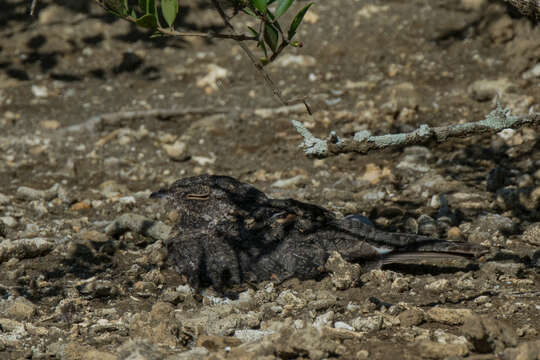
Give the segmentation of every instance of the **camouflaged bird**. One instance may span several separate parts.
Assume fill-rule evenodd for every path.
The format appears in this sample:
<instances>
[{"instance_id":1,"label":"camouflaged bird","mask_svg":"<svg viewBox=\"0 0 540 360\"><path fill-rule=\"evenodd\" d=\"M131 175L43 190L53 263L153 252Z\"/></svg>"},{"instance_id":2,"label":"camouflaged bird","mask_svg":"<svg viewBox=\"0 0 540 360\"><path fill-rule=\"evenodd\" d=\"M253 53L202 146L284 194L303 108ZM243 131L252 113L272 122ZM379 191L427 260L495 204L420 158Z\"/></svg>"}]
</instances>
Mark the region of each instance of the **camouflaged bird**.
<instances>
[{"instance_id":1,"label":"camouflaged bird","mask_svg":"<svg viewBox=\"0 0 540 360\"><path fill-rule=\"evenodd\" d=\"M321 207L291 199L271 199L254 187L227 176L202 175L178 180L169 187L152 194L153 198L168 198L180 215L166 244L170 262L179 273L187 278L190 284L197 289L210 285L219 290L241 283L268 280L282 281L294 277L302 279L317 279L325 275L324 266L331 252L336 250L348 262L367 262L374 261L382 263L427 257L456 256L475 257L485 252L485 248L474 244L446 241L413 234L391 233L381 231L363 222L360 216L354 215L339 219L331 212Z\"/></svg>"}]
</instances>

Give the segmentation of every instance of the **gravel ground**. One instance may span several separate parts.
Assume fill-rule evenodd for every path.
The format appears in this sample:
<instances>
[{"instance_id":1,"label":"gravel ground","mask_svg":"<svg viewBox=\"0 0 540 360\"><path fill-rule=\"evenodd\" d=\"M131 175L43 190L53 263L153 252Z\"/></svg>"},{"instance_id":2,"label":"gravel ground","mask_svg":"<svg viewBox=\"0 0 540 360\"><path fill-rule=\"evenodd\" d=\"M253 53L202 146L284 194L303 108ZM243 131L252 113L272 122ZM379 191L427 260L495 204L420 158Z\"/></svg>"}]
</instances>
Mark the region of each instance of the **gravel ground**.
<instances>
[{"instance_id":1,"label":"gravel ground","mask_svg":"<svg viewBox=\"0 0 540 360\"><path fill-rule=\"evenodd\" d=\"M350 154L322 160L306 159L298 145L301 140L289 121L300 120L318 137L333 130L345 137L365 129L377 134L411 131L423 123L436 126L480 120L493 108L496 94L515 115L540 109L540 28L499 1L316 1L298 34L305 47L289 51L267 69L288 97L308 95L316 113L309 117L300 106L280 108L237 45L232 42L196 39L154 39L129 24L106 15L89 1L41 1L36 20L25 16L27 1L5 0L0 19L0 359L320 359L331 358L356 359L540 359L540 141L537 128L525 128L489 136L477 136L428 147L413 147L364 156ZM148 195L178 178L205 173L230 175L253 184L273 197L290 197L324 206L342 215L360 212L383 230L414 232L489 246L491 252L477 263L455 261L398 265L370 271L332 256L326 277L319 281L293 279L278 285L268 282L242 287L236 299L224 298L209 289L197 294L168 266L161 236L178 215ZM220 18L198 1L182 1L183 28L198 31L219 30ZM140 118L100 117L111 112L175 109L177 115ZM151 230L136 228L138 218L157 222Z\"/></svg>"}]
</instances>

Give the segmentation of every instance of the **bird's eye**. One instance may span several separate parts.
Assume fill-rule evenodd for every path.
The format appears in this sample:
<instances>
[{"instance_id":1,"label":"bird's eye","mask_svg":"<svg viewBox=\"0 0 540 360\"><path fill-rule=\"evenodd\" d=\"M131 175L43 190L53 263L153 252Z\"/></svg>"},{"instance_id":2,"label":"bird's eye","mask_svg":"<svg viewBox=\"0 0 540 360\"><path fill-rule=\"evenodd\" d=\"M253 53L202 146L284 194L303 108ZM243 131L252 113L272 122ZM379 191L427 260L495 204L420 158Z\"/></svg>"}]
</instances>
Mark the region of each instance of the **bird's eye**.
<instances>
[{"instance_id":1,"label":"bird's eye","mask_svg":"<svg viewBox=\"0 0 540 360\"><path fill-rule=\"evenodd\" d=\"M210 192L205 192L207 193L198 193L200 194L195 193L191 193L186 195L186 198L190 200L198 200L202 201L210 199L209 198Z\"/></svg>"}]
</instances>

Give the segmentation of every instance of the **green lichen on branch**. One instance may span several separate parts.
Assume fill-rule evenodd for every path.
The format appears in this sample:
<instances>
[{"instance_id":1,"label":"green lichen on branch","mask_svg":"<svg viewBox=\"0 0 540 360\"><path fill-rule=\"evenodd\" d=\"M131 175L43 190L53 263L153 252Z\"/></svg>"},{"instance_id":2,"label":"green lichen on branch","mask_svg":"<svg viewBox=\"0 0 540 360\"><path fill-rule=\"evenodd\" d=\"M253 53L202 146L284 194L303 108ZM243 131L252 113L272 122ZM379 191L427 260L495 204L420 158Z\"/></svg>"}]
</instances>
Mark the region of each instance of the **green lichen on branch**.
<instances>
[{"instance_id":1,"label":"green lichen on branch","mask_svg":"<svg viewBox=\"0 0 540 360\"><path fill-rule=\"evenodd\" d=\"M328 147L326 141L317 138L313 136L311 132L300 122L296 120L292 120L292 124L304 139L303 145L306 155L311 156L318 157L322 154L328 154Z\"/></svg>"},{"instance_id":2,"label":"green lichen on branch","mask_svg":"<svg viewBox=\"0 0 540 360\"><path fill-rule=\"evenodd\" d=\"M496 108L487 115L484 119L476 122L438 127L433 127L423 124L417 129L408 133L390 134L373 137L369 131L357 132L352 139L341 139L332 131L326 140L317 138L299 122L293 119L292 124L304 139L300 146L304 148L304 152L308 157L325 158L339 154L352 152L366 154L372 151L390 148L396 148L414 145L426 144L435 141L440 143L452 138L469 136L487 133L495 133L508 128L518 128L529 125L540 125L540 113L531 113L526 116L514 116L510 114L510 110L504 108L498 101Z\"/></svg>"}]
</instances>

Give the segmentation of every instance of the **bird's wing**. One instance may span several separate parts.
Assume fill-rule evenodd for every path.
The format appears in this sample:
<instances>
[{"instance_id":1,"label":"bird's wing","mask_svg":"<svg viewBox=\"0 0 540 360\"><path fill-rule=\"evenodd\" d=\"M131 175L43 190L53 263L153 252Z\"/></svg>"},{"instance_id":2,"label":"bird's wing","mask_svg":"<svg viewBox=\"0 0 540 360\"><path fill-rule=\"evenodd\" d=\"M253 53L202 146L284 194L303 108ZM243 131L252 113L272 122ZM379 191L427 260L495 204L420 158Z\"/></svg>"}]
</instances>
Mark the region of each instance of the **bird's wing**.
<instances>
[{"instance_id":1,"label":"bird's wing","mask_svg":"<svg viewBox=\"0 0 540 360\"><path fill-rule=\"evenodd\" d=\"M354 235L370 244L382 255L397 251L439 252L478 256L488 252L485 247L475 244L463 242L453 242L415 234L397 233L384 232L369 224L360 217L355 215L344 218L336 221L335 225L340 229Z\"/></svg>"}]
</instances>

